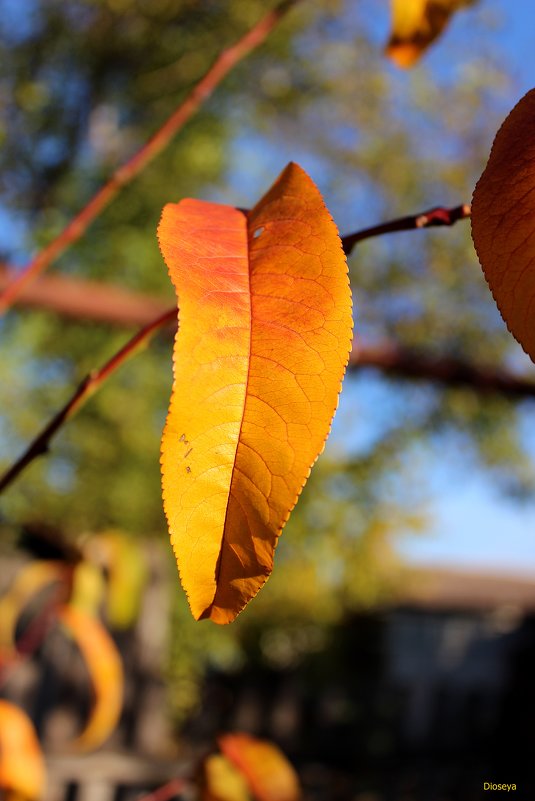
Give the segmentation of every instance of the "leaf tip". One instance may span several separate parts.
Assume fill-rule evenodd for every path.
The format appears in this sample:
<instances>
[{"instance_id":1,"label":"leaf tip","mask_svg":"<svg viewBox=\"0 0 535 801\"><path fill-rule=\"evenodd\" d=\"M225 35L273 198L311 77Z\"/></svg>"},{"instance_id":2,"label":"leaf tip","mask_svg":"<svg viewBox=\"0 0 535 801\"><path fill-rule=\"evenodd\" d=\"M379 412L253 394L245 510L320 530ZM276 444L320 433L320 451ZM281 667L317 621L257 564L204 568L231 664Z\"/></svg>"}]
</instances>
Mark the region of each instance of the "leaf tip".
<instances>
[{"instance_id":1,"label":"leaf tip","mask_svg":"<svg viewBox=\"0 0 535 801\"><path fill-rule=\"evenodd\" d=\"M389 42L385 48L385 54L399 69L410 69L419 61L422 55L422 48L410 43L405 43L394 39Z\"/></svg>"}]
</instances>

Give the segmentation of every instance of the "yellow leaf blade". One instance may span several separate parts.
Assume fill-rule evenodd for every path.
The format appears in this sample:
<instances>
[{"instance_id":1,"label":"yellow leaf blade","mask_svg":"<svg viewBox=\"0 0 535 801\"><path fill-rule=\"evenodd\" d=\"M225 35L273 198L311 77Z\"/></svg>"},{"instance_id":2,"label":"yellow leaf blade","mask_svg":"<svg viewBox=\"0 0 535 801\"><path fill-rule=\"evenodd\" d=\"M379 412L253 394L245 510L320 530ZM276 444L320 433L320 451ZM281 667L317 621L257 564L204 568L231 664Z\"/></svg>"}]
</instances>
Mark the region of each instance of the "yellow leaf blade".
<instances>
[{"instance_id":1,"label":"yellow leaf blade","mask_svg":"<svg viewBox=\"0 0 535 801\"><path fill-rule=\"evenodd\" d=\"M107 575L106 602L106 614L107 620L112 629L127 630L133 626L138 618L143 592L148 576L146 556L138 543L120 531L110 530L92 537L85 546L90 559L106 569Z\"/></svg>"},{"instance_id":2,"label":"yellow leaf blade","mask_svg":"<svg viewBox=\"0 0 535 801\"><path fill-rule=\"evenodd\" d=\"M45 767L42 752L32 722L21 709L4 700L0 700L0 789L20 796L31 801L39 798L43 792L45 780Z\"/></svg>"},{"instance_id":3,"label":"yellow leaf blade","mask_svg":"<svg viewBox=\"0 0 535 801\"><path fill-rule=\"evenodd\" d=\"M122 709L124 681L122 664L118 651L112 639L100 621L86 612L66 604L58 612L59 619L78 647L85 661L93 685L94 703L88 723L73 745L75 750L86 751L98 748L110 735L118 723Z\"/></svg>"},{"instance_id":4,"label":"yellow leaf blade","mask_svg":"<svg viewBox=\"0 0 535 801\"><path fill-rule=\"evenodd\" d=\"M175 381L162 442L162 477L164 505L179 569L194 617L230 623L266 581L271 571L276 541L328 435L351 345L351 303L346 264L337 230L314 183L298 166L291 163L248 217L236 209L189 200L165 207L159 229L160 246L179 297L180 327L174 350Z\"/></svg>"},{"instance_id":5,"label":"yellow leaf blade","mask_svg":"<svg viewBox=\"0 0 535 801\"><path fill-rule=\"evenodd\" d=\"M78 563L73 572L72 591L69 600L69 605L76 608L89 615L93 616L97 615L102 602L105 590L105 580L102 572L99 566L88 561L82 561Z\"/></svg>"},{"instance_id":6,"label":"yellow leaf blade","mask_svg":"<svg viewBox=\"0 0 535 801\"><path fill-rule=\"evenodd\" d=\"M204 765L204 773L205 785L203 789L203 801L250 801L250 797L248 785L242 773L227 759L223 755L213 754L206 758Z\"/></svg>"},{"instance_id":7,"label":"yellow leaf blade","mask_svg":"<svg viewBox=\"0 0 535 801\"><path fill-rule=\"evenodd\" d=\"M474 191L471 220L473 241L486 278L501 314L513 336L517 339L531 358L535 362L535 334L534 315L535 305L535 227L533 223L535 212L535 140L533 134L535 127L535 90L531 90L513 109L497 133L487 165Z\"/></svg>"},{"instance_id":8,"label":"yellow leaf blade","mask_svg":"<svg viewBox=\"0 0 535 801\"><path fill-rule=\"evenodd\" d=\"M223 753L242 773L246 779L257 801L299 801L301 794L298 777L292 766L280 749L272 743L239 733L222 735L219 739L219 745Z\"/></svg>"},{"instance_id":9,"label":"yellow leaf blade","mask_svg":"<svg viewBox=\"0 0 535 801\"><path fill-rule=\"evenodd\" d=\"M392 31L386 47L386 54L399 68L408 68L413 66L429 46L438 38L445 28L454 12L463 6L469 4L469 0L392 0Z\"/></svg>"}]
</instances>

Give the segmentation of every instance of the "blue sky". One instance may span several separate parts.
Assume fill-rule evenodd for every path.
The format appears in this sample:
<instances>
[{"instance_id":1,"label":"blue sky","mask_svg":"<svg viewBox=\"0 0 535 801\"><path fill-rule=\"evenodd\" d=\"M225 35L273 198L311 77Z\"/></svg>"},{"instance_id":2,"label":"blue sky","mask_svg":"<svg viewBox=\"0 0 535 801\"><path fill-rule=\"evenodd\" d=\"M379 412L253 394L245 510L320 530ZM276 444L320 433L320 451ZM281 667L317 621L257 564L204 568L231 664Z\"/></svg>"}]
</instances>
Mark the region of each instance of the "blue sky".
<instances>
[{"instance_id":1,"label":"blue sky","mask_svg":"<svg viewBox=\"0 0 535 801\"><path fill-rule=\"evenodd\" d=\"M535 68L534 45L535 21L535 9L532 0L495 0L494 4L504 24L500 37L500 47L506 51L513 69L520 94L523 94L535 86Z\"/></svg>"},{"instance_id":2,"label":"blue sky","mask_svg":"<svg viewBox=\"0 0 535 801\"><path fill-rule=\"evenodd\" d=\"M535 571L535 504L520 506L511 501L497 497L486 482L475 479L434 500L430 507L434 520L424 537L407 539L400 544L402 553L412 561L422 563L433 563L502 572L513 572L534 577Z\"/></svg>"},{"instance_id":3,"label":"blue sky","mask_svg":"<svg viewBox=\"0 0 535 801\"><path fill-rule=\"evenodd\" d=\"M535 499L522 504L507 498L477 470L460 469L458 464L446 464L446 470L438 470L431 462L428 469L433 475L430 481L432 488L426 508L429 524L422 536L408 537L398 543L401 554L412 562L535 576ZM481 0L479 9L486 14L494 25L495 37L494 45L500 57L505 59L504 72L512 77L512 85L505 99L504 114L524 94L535 85L535 59L534 55L535 7L532 0ZM470 43L471 10L456 16L443 37L424 58L423 65L446 71L451 67L445 58L450 41ZM358 396L346 387L341 399L338 422L334 427L331 447L338 448L348 434L341 421ZM377 7L377 37L380 42L388 24L386 3ZM518 345L518 353L513 351L511 362L520 368L525 367L526 358ZM529 420L535 417L535 405L526 405L525 415ZM535 436L531 453L535 462Z\"/></svg>"},{"instance_id":4,"label":"blue sky","mask_svg":"<svg viewBox=\"0 0 535 801\"><path fill-rule=\"evenodd\" d=\"M402 553L412 561L510 572L535 576L535 501L522 506L501 496L480 475L474 474L472 478L464 477L462 482L455 482L453 489L443 486L430 503L429 512L433 520L425 536L406 540L400 544ZM535 6L532 0L487 0L488 13L493 15L500 24L496 31L497 45L507 56L518 99L535 85ZM462 26L469 22L469 14L459 14L453 25ZM447 40L436 46L447 45ZM532 454L535 460L535 443Z\"/></svg>"}]
</instances>

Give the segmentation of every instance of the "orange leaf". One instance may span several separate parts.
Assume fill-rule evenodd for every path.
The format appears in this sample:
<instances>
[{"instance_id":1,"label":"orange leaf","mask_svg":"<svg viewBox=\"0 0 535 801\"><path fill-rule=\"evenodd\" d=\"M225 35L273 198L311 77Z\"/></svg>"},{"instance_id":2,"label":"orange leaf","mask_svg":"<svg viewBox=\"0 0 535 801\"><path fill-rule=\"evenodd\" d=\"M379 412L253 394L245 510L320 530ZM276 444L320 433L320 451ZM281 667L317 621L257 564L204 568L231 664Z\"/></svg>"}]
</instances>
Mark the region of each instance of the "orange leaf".
<instances>
[{"instance_id":1,"label":"orange leaf","mask_svg":"<svg viewBox=\"0 0 535 801\"><path fill-rule=\"evenodd\" d=\"M117 725L122 710L124 680L121 660L114 642L100 621L96 618L77 608L67 605L60 608L58 617L79 648L84 659L92 682L94 694L94 703L90 718L84 730L74 743L74 749L84 751L95 749L105 741Z\"/></svg>"},{"instance_id":2,"label":"orange leaf","mask_svg":"<svg viewBox=\"0 0 535 801\"><path fill-rule=\"evenodd\" d=\"M19 708L4 700L0 700L0 790L6 791L16 797L20 797L32 801L39 798L44 789L45 771L44 761L39 743L32 723L25 713ZM0 796L5 798L1 791Z\"/></svg>"},{"instance_id":3,"label":"orange leaf","mask_svg":"<svg viewBox=\"0 0 535 801\"><path fill-rule=\"evenodd\" d=\"M446 26L452 14L461 7L470 4L474 0L392 0L392 30L389 41L386 47L386 53L398 67L405 68L413 66L428 47L442 32Z\"/></svg>"},{"instance_id":4,"label":"orange leaf","mask_svg":"<svg viewBox=\"0 0 535 801\"><path fill-rule=\"evenodd\" d=\"M257 739L245 734L227 734L220 737L218 741L222 752L244 775L257 801L297 801L301 796L298 778L292 766L278 747L267 741Z\"/></svg>"},{"instance_id":5,"label":"orange leaf","mask_svg":"<svg viewBox=\"0 0 535 801\"><path fill-rule=\"evenodd\" d=\"M269 192L247 216L237 209L190 199L165 207L159 229L159 243L180 301L180 328L174 347L175 380L162 443L163 500L180 574L195 619L210 618L218 623L230 623L266 581L272 569L276 541L327 437L336 406L351 342L351 303L346 264L337 230L317 188L299 166L290 163Z\"/></svg>"},{"instance_id":6,"label":"orange leaf","mask_svg":"<svg viewBox=\"0 0 535 801\"><path fill-rule=\"evenodd\" d=\"M535 140L533 134L535 126L535 90L531 90L513 109L498 132L494 141L488 163L475 189L472 207L472 236L479 259L497 305L509 329L535 362L535 227L533 223L535 215Z\"/></svg>"}]
</instances>

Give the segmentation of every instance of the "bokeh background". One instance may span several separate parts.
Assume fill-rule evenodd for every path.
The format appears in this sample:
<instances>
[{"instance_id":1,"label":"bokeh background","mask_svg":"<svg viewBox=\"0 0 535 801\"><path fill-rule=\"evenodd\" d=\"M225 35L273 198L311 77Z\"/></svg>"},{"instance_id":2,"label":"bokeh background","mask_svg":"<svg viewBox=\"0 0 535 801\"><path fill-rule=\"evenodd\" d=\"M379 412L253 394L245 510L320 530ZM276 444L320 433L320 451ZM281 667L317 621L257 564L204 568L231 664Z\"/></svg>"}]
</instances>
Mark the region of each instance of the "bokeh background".
<instances>
[{"instance_id":1,"label":"bokeh background","mask_svg":"<svg viewBox=\"0 0 535 801\"><path fill-rule=\"evenodd\" d=\"M171 386L171 339L163 334L111 379L56 439L49 455L35 462L3 496L0 520L5 585L25 559L61 554L66 542L78 543L107 530L119 531L146 555L150 576L137 625L117 636L129 669L127 711L109 748L155 764L194 759L221 730L240 728L277 741L299 769L308 798L368 801L458 801L481 798L483 781L512 781L531 793L535 584L535 412L532 401L398 376L369 366L348 373L331 437L280 540L273 577L235 624L224 628L192 622L173 564L160 500L159 442ZM437 205L468 203L500 122L532 83L534 13L529 1L481 0L457 15L438 44L410 72L400 72L382 55L390 24L388 2L318 1L300 4L259 50L238 66L162 155L125 189L82 239L52 268L64 277L98 281L173 303L173 295L154 235L163 205L187 195L249 208L291 159L303 165L320 188L342 234ZM270 4L256 0L0 0L0 259L19 266L58 233L109 175L147 139L198 80L224 44L233 42ZM349 259L358 339L368 347L402 346L435 358L454 358L531 377L532 366L502 324L478 265L466 221L456 227L391 235L360 244ZM0 461L7 467L84 376L116 351L135 328L20 306L0 321ZM46 747L61 755L63 729L54 708L76 708L74 669L40 650L34 655L31 675L0 688L31 711ZM81 797L81 774L64 780L69 799ZM117 800L152 786L129 787L127 777L114 788Z\"/></svg>"}]
</instances>

